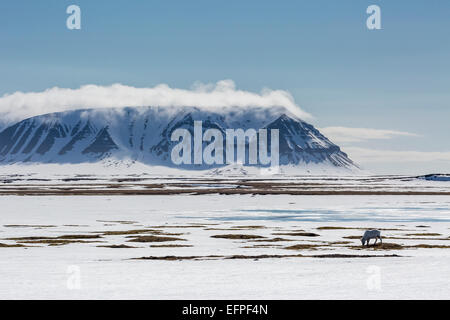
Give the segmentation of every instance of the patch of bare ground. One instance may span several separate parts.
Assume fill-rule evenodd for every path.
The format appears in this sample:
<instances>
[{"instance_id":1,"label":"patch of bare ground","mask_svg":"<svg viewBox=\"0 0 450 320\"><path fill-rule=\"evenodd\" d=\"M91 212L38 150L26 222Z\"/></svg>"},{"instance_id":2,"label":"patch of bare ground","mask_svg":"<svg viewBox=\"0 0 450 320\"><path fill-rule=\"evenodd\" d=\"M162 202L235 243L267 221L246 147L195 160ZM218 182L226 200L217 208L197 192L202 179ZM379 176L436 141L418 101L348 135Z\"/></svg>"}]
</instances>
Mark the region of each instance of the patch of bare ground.
<instances>
[{"instance_id":1,"label":"patch of bare ground","mask_svg":"<svg viewBox=\"0 0 450 320\"><path fill-rule=\"evenodd\" d=\"M377 245L365 246L366 247L358 246L349 246L348 248L356 250L372 249L373 250L393 250L412 249L416 249L420 248L429 249L437 248L444 249L449 249L450 247L449 245L433 245L427 244L407 245L403 245L391 243L386 243L380 244L378 243Z\"/></svg>"},{"instance_id":2,"label":"patch of bare ground","mask_svg":"<svg viewBox=\"0 0 450 320\"><path fill-rule=\"evenodd\" d=\"M256 245L248 246L243 246L240 248L277 248L282 247L281 245L271 244L254 244Z\"/></svg>"},{"instance_id":3,"label":"patch of bare ground","mask_svg":"<svg viewBox=\"0 0 450 320\"><path fill-rule=\"evenodd\" d=\"M8 244L0 243L0 248L18 247L27 247L21 244Z\"/></svg>"},{"instance_id":4,"label":"patch of bare ground","mask_svg":"<svg viewBox=\"0 0 450 320\"><path fill-rule=\"evenodd\" d=\"M376 229L382 231L413 231L411 230L402 229L394 228L370 228L352 227L348 227L328 226L324 226L322 227L318 227L315 229L320 230L369 230Z\"/></svg>"},{"instance_id":5,"label":"patch of bare ground","mask_svg":"<svg viewBox=\"0 0 450 320\"><path fill-rule=\"evenodd\" d=\"M210 259L223 258L220 256L147 256L145 257L133 258L130 260L165 260L170 261L189 260L203 260Z\"/></svg>"},{"instance_id":6,"label":"patch of bare ground","mask_svg":"<svg viewBox=\"0 0 450 320\"><path fill-rule=\"evenodd\" d=\"M416 245L412 245L407 247L410 248L427 248L431 249L432 248L439 248L446 249L450 248L450 246L446 245L437 245L423 244L420 244Z\"/></svg>"},{"instance_id":7,"label":"patch of bare ground","mask_svg":"<svg viewBox=\"0 0 450 320\"><path fill-rule=\"evenodd\" d=\"M342 227L326 226L321 226L323 227L318 227L315 229L320 230L342 230L355 229L359 229L361 228L346 227Z\"/></svg>"},{"instance_id":8,"label":"patch of bare ground","mask_svg":"<svg viewBox=\"0 0 450 320\"><path fill-rule=\"evenodd\" d=\"M444 241L450 241L450 238L434 238L416 237L395 237L391 236L389 237L383 237L383 239L398 240L432 240L437 241L435 240Z\"/></svg>"},{"instance_id":9,"label":"patch of bare ground","mask_svg":"<svg viewBox=\"0 0 450 320\"><path fill-rule=\"evenodd\" d=\"M21 243L32 244L47 244L50 246L57 246L69 244L78 243L98 243L98 241L94 241L76 240L71 240L53 239L44 239L40 240L27 240L17 241Z\"/></svg>"},{"instance_id":10,"label":"patch of bare ground","mask_svg":"<svg viewBox=\"0 0 450 320\"><path fill-rule=\"evenodd\" d=\"M133 258L133 260L167 260L171 261L182 260L223 260L246 259L251 259L256 260L260 259L277 258L285 258L300 257L304 257L298 253L297 255L242 255L220 256L215 255L201 256L152 256L136 258Z\"/></svg>"},{"instance_id":11,"label":"patch of bare ground","mask_svg":"<svg viewBox=\"0 0 450 320\"><path fill-rule=\"evenodd\" d=\"M377 245L361 246L348 246L347 248L355 250L365 250L369 249L376 250L401 250L406 248L406 247L399 244L391 243L387 243L383 242L382 244L378 243Z\"/></svg>"},{"instance_id":12,"label":"patch of bare ground","mask_svg":"<svg viewBox=\"0 0 450 320\"><path fill-rule=\"evenodd\" d=\"M11 228L53 228L58 226L52 225L18 225L12 224L10 225L3 225L4 227Z\"/></svg>"},{"instance_id":13,"label":"patch of bare ground","mask_svg":"<svg viewBox=\"0 0 450 320\"><path fill-rule=\"evenodd\" d=\"M442 234L436 233L414 233L410 234L406 234L406 236L442 236Z\"/></svg>"},{"instance_id":14,"label":"patch of bare ground","mask_svg":"<svg viewBox=\"0 0 450 320\"><path fill-rule=\"evenodd\" d=\"M342 238L347 239L361 239L362 236L345 236ZM382 237L385 238L387 237Z\"/></svg>"},{"instance_id":15,"label":"patch of bare ground","mask_svg":"<svg viewBox=\"0 0 450 320\"><path fill-rule=\"evenodd\" d=\"M136 221L132 221L120 220L116 221L112 220L95 220L98 222L112 223L123 224L132 224L137 223Z\"/></svg>"},{"instance_id":16,"label":"patch of bare ground","mask_svg":"<svg viewBox=\"0 0 450 320\"><path fill-rule=\"evenodd\" d=\"M168 244L164 245L150 245L150 247L155 248L173 248L190 247L194 247L191 245L187 245L171 244Z\"/></svg>"},{"instance_id":17,"label":"patch of bare ground","mask_svg":"<svg viewBox=\"0 0 450 320\"><path fill-rule=\"evenodd\" d=\"M112 248L140 248L138 247L130 246L123 244L119 245L101 245L96 247Z\"/></svg>"},{"instance_id":18,"label":"patch of bare ground","mask_svg":"<svg viewBox=\"0 0 450 320\"><path fill-rule=\"evenodd\" d=\"M265 237L257 235L236 234L224 234L220 235L215 235L211 236L212 238L231 239L245 240L248 239L261 239L265 238Z\"/></svg>"},{"instance_id":19,"label":"patch of bare ground","mask_svg":"<svg viewBox=\"0 0 450 320\"><path fill-rule=\"evenodd\" d=\"M242 255L220 256L215 255L201 256L150 256L135 258L130 259L133 260L163 260L170 261L193 260L199 261L202 260L232 260L249 259L253 260L266 259L297 258L368 258L391 257L402 257L396 254L388 255L367 255L335 254L306 255L299 254L289 255L278 255L274 254L272 255Z\"/></svg>"},{"instance_id":20,"label":"patch of bare ground","mask_svg":"<svg viewBox=\"0 0 450 320\"><path fill-rule=\"evenodd\" d=\"M153 234L157 235L174 236L180 236L186 234L184 233L173 233L161 231L154 231ZM185 233L188 234L190 233Z\"/></svg>"},{"instance_id":21,"label":"patch of bare ground","mask_svg":"<svg viewBox=\"0 0 450 320\"><path fill-rule=\"evenodd\" d=\"M272 238L270 239L254 240L250 240L253 242L280 242L295 241L291 239L279 238Z\"/></svg>"},{"instance_id":22,"label":"patch of bare ground","mask_svg":"<svg viewBox=\"0 0 450 320\"><path fill-rule=\"evenodd\" d=\"M170 237L156 236L151 235L147 236L141 236L131 237L133 238L127 241L130 242L159 242L178 241L186 241L186 239L178 238L174 237Z\"/></svg>"},{"instance_id":23,"label":"patch of bare ground","mask_svg":"<svg viewBox=\"0 0 450 320\"><path fill-rule=\"evenodd\" d=\"M347 241L333 241L335 242L330 242L327 244L332 245L341 245L350 244L353 242Z\"/></svg>"},{"instance_id":24,"label":"patch of bare ground","mask_svg":"<svg viewBox=\"0 0 450 320\"><path fill-rule=\"evenodd\" d=\"M318 247L321 247L321 245L309 244L297 244L292 246L286 247L283 249L294 250L317 250Z\"/></svg>"},{"instance_id":25,"label":"patch of bare ground","mask_svg":"<svg viewBox=\"0 0 450 320\"><path fill-rule=\"evenodd\" d=\"M311 237L316 237L320 236L319 234L307 232L291 232L289 233L271 233L274 235L294 236Z\"/></svg>"},{"instance_id":26,"label":"patch of bare ground","mask_svg":"<svg viewBox=\"0 0 450 320\"><path fill-rule=\"evenodd\" d=\"M134 229L130 230L126 230L106 231L98 231L94 233L99 233L99 232L106 236L117 235L127 235L144 234L148 234L148 233L156 235L176 236L180 236L184 233L168 233L161 230L149 229Z\"/></svg>"},{"instance_id":27,"label":"patch of bare ground","mask_svg":"<svg viewBox=\"0 0 450 320\"><path fill-rule=\"evenodd\" d=\"M204 228L209 227L206 225L198 224L195 224L191 225L167 225L153 226L149 226L149 228L156 228L154 229L161 228Z\"/></svg>"},{"instance_id":28,"label":"patch of bare ground","mask_svg":"<svg viewBox=\"0 0 450 320\"><path fill-rule=\"evenodd\" d=\"M56 237L58 239L95 239L102 238L102 236L100 235L65 235Z\"/></svg>"},{"instance_id":29,"label":"patch of bare ground","mask_svg":"<svg viewBox=\"0 0 450 320\"><path fill-rule=\"evenodd\" d=\"M62 226L69 227L89 227L89 225L84 225L70 224L66 224Z\"/></svg>"},{"instance_id":30,"label":"patch of bare ground","mask_svg":"<svg viewBox=\"0 0 450 320\"><path fill-rule=\"evenodd\" d=\"M449 241L450 239L450 238L432 238L414 237L404 237L386 236L382 236L383 239L396 240L434 240ZM342 238L347 239L361 239L361 236L345 236Z\"/></svg>"},{"instance_id":31,"label":"patch of bare ground","mask_svg":"<svg viewBox=\"0 0 450 320\"><path fill-rule=\"evenodd\" d=\"M281 188L274 188L270 185L259 188L204 188L200 189L192 188L166 189L143 189L109 188L101 189L67 188L63 188L45 185L45 189L41 187L13 188L5 190L0 190L0 195L28 195L39 196L58 195L62 196L73 195L102 195L106 196L121 195L176 195L181 194L200 195L209 194L232 195L238 194L263 195L276 195L280 194L297 195L408 195L412 196L417 195L450 195L450 192L444 191L430 191L416 190L412 191L382 190L343 190L336 188L336 190L315 190L310 187L303 189L296 189L291 186L285 189Z\"/></svg>"},{"instance_id":32,"label":"patch of bare ground","mask_svg":"<svg viewBox=\"0 0 450 320\"><path fill-rule=\"evenodd\" d=\"M31 236L29 237L19 237L7 238L4 240L24 241L53 240L65 240L86 239L98 239L103 237L99 235L62 235L64 236L52 237Z\"/></svg>"},{"instance_id":33,"label":"patch of bare ground","mask_svg":"<svg viewBox=\"0 0 450 320\"><path fill-rule=\"evenodd\" d=\"M156 231L157 230L143 229L134 229L132 230L128 230L110 231L102 231L102 234L106 236L117 235L130 235L135 234L152 233Z\"/></svg>"},{"instance_id":34,"label":"patch of bare ground","mask_svg":"<svg viewBox=\"0 0 450 320\"><path fill-rule=\"evenodd\" d=\"M235 229L239 230L244 229L244 230L261 229L265 229L268 227L262 226L234 226L230 229Z\"/></svg>"},{"instance_id":35,"label":"patch of bare ground","mask_svg":"<svg viewBox=\"0 0 450 320\"><path fill-rule=\"evenodd\" d=\"M430 226L423 225L420 225L416 226L416 228L429 228Z\"/></svg>"},{"instance_id":36,"label":"patch of bare ground","mask_svg":"<svg viewBox=\"0 0 450 320\"><path fill-rule=\"evenodd\" d=\"M390 255L360 255L340 254L324 254L322 255L316 255L310 256L308 257L321 258L369 258L388 257L402 257L399 255L394 254Z\"/></svg>"},{"instance_id":37,"label":"patch of bare ground","mask_svg":"<svg viewBox=\"0 0 450 320\"><path fill-rule=\"evenodd\" d=\"M225 260L232 259L253 259L257 260L260 259L279 258L287 258L300 257L304 257L304 256L300 254L296 254L296 255L252 255L238 255L226 256L222 259L227 259Z\"/></svg>"}]
</instances>

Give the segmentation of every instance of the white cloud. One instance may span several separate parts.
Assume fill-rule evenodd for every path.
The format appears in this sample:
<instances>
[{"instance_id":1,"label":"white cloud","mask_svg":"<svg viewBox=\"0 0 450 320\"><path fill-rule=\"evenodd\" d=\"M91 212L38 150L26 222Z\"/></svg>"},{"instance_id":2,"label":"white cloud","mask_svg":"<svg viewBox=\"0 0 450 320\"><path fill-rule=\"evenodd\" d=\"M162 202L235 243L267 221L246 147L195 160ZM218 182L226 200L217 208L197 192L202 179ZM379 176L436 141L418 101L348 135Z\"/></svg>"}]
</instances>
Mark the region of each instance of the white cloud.
<instances>
[{"instance_id":1,"label":"white cloud","mask_svg":"<svg viewBox=\"0 0 450 320\"><path fill-rule=\"evenodd\" d=\"M358 163L366 163L389 162L397 162L401 163L414 162L422 162L445 161L450 162L450 152L437 152L415 151L384 150L378 150L355 147L345 147L344 150L350 157Z\"/></svg>"},{"instance_id":2,"label":"white cloud","mask_svg":"<svg viewBox=\"0 0 450 320\"><path fill-rule=\"evenodd\" d=\"M223 80L213 84L202 84L196 83L191 90L171 88L164 83L151 88L138 88L115 83L111 86L85 85L77 89L73 89L54 87L41 92L17 92L0 96L0 118L9 122L21 120L28 117L47 113L86 108L99 108L132 106L157 106L161 107L182 106L195 106L200 108L215 109L219 111L225 107L240 107L244 108L253 106L264 107L284 107L293 114L301 118L311 118L311 116L297 105L289 92L280 90L263 89L260 93L238 90L232 80Z\"/></svg>"},{"instance_id":3,"label":"white cloud","mask_svg":"<svg viewBox=\"0 0 450 320\"><path fill-rule=\"evenodd\" d=\"M385 139L390 139L396 136L411 136L409 137L419 136L419 135L412 133L400 131L363 128L334 127L328 127L320 129L322 133L334 142L338 143L359 142L368 140Z\"/></svg>"}]
</instances>

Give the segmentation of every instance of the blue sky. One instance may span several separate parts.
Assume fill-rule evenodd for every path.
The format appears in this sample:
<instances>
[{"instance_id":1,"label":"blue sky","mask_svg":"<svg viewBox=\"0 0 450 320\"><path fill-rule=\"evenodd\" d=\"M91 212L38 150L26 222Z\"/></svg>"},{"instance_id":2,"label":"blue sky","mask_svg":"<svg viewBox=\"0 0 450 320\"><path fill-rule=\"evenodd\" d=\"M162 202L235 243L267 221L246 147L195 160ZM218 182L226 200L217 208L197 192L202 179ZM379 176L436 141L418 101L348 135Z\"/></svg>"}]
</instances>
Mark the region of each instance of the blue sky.
<instances>
[{"instance_id":1,"label":"blue sky","mask_svg":"<svg viewBox=\"0 0 450 320\"><path fill-rule=\"evenodd\" d=\"M415 135L386 134L383 138L369 137L351 142L336 136L337 143L366 168L375 172L403 173L450 172L450 89L450 4L449 0L417 1L313 0L307 1L196 1L75 1L49 0L41 1L5 0L0 2L0 96L17 91L41 91L54 86L72 88L87 84L108 85L118 83L140 87L152 87L163 82L178 88L189 88L194 82L213 83L223 79L233 79L239 89L259 92L264 87L289 91L298 105L315 117L311 122L319 128L338 127L349 128L347 134L360 134L351 128L362 128L407 132ZM72 4L80 5L82 17L82 30L67 30L66 25L66 7ZM374 3L381 7L382 30L367 30L366 25L366 8ZM373 155L370 150L383 150Z\"/></svg>"}]
</instances>

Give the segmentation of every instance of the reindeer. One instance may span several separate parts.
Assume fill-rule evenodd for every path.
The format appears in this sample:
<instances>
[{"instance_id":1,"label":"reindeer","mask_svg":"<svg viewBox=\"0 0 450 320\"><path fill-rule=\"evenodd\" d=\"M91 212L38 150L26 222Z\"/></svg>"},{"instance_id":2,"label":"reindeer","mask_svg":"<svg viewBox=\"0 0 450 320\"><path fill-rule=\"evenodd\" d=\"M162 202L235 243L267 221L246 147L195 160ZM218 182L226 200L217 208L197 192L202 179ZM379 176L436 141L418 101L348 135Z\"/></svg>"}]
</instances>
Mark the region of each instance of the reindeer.
<instances>
[{"instance_id":1,"label":"reindeer","mask_svg":"<svg viewBox=\"0 0 450 320\"><path fill-rule=\"evenodd\" d=\"M375 246L378 240L379 239L382 244L382 241L381 234L379 230L366 230L364 234L362 238L361 239L362 245L363 247L366 243L367 241L367 246L369 246L369 243L370 239L375 239L375 243L374 244Z\"/></svg>"}]
</instances>

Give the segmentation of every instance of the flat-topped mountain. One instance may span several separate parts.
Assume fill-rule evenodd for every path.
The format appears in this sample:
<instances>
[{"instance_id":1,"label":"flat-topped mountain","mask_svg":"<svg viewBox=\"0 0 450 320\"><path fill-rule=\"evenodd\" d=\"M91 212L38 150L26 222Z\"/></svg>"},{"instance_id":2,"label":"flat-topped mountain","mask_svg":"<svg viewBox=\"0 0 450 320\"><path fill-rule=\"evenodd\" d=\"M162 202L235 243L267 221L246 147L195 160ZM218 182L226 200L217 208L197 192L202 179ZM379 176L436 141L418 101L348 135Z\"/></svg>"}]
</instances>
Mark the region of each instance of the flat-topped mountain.
<instances>
[{"instance_id":1,"label":"flat-topped mountain","mask_svg":"<svg viewBox=\"0 0 450 320\"><path fill-rule=\"evenodd\" d=\"M23 163L56 163L60 164L71 163L97 162L113 158L117 160L130 160L150 165L176 167L171 158L171 151L178 142L172 141L171 136L175 129L185 129L194 135L194 121L202 121L203 132L209 129L217 129L225 135L227 129L267 129L269 133L273 129L279 129L279 165L286 166L302 167L317 165L353 170L358 168L340 148L329 140L311 125L287 113L284 109L250 108L227 108L212 111L193 107L174 108L146 107L128 107L124 108L89 109L47 114L26 119L4 129L0 134L0 164ZM214 169L225 165L196 164L190 166L184 165L182 169ZM269 140L268 150L271 144Z\"/></svg>"}]
</instances>

